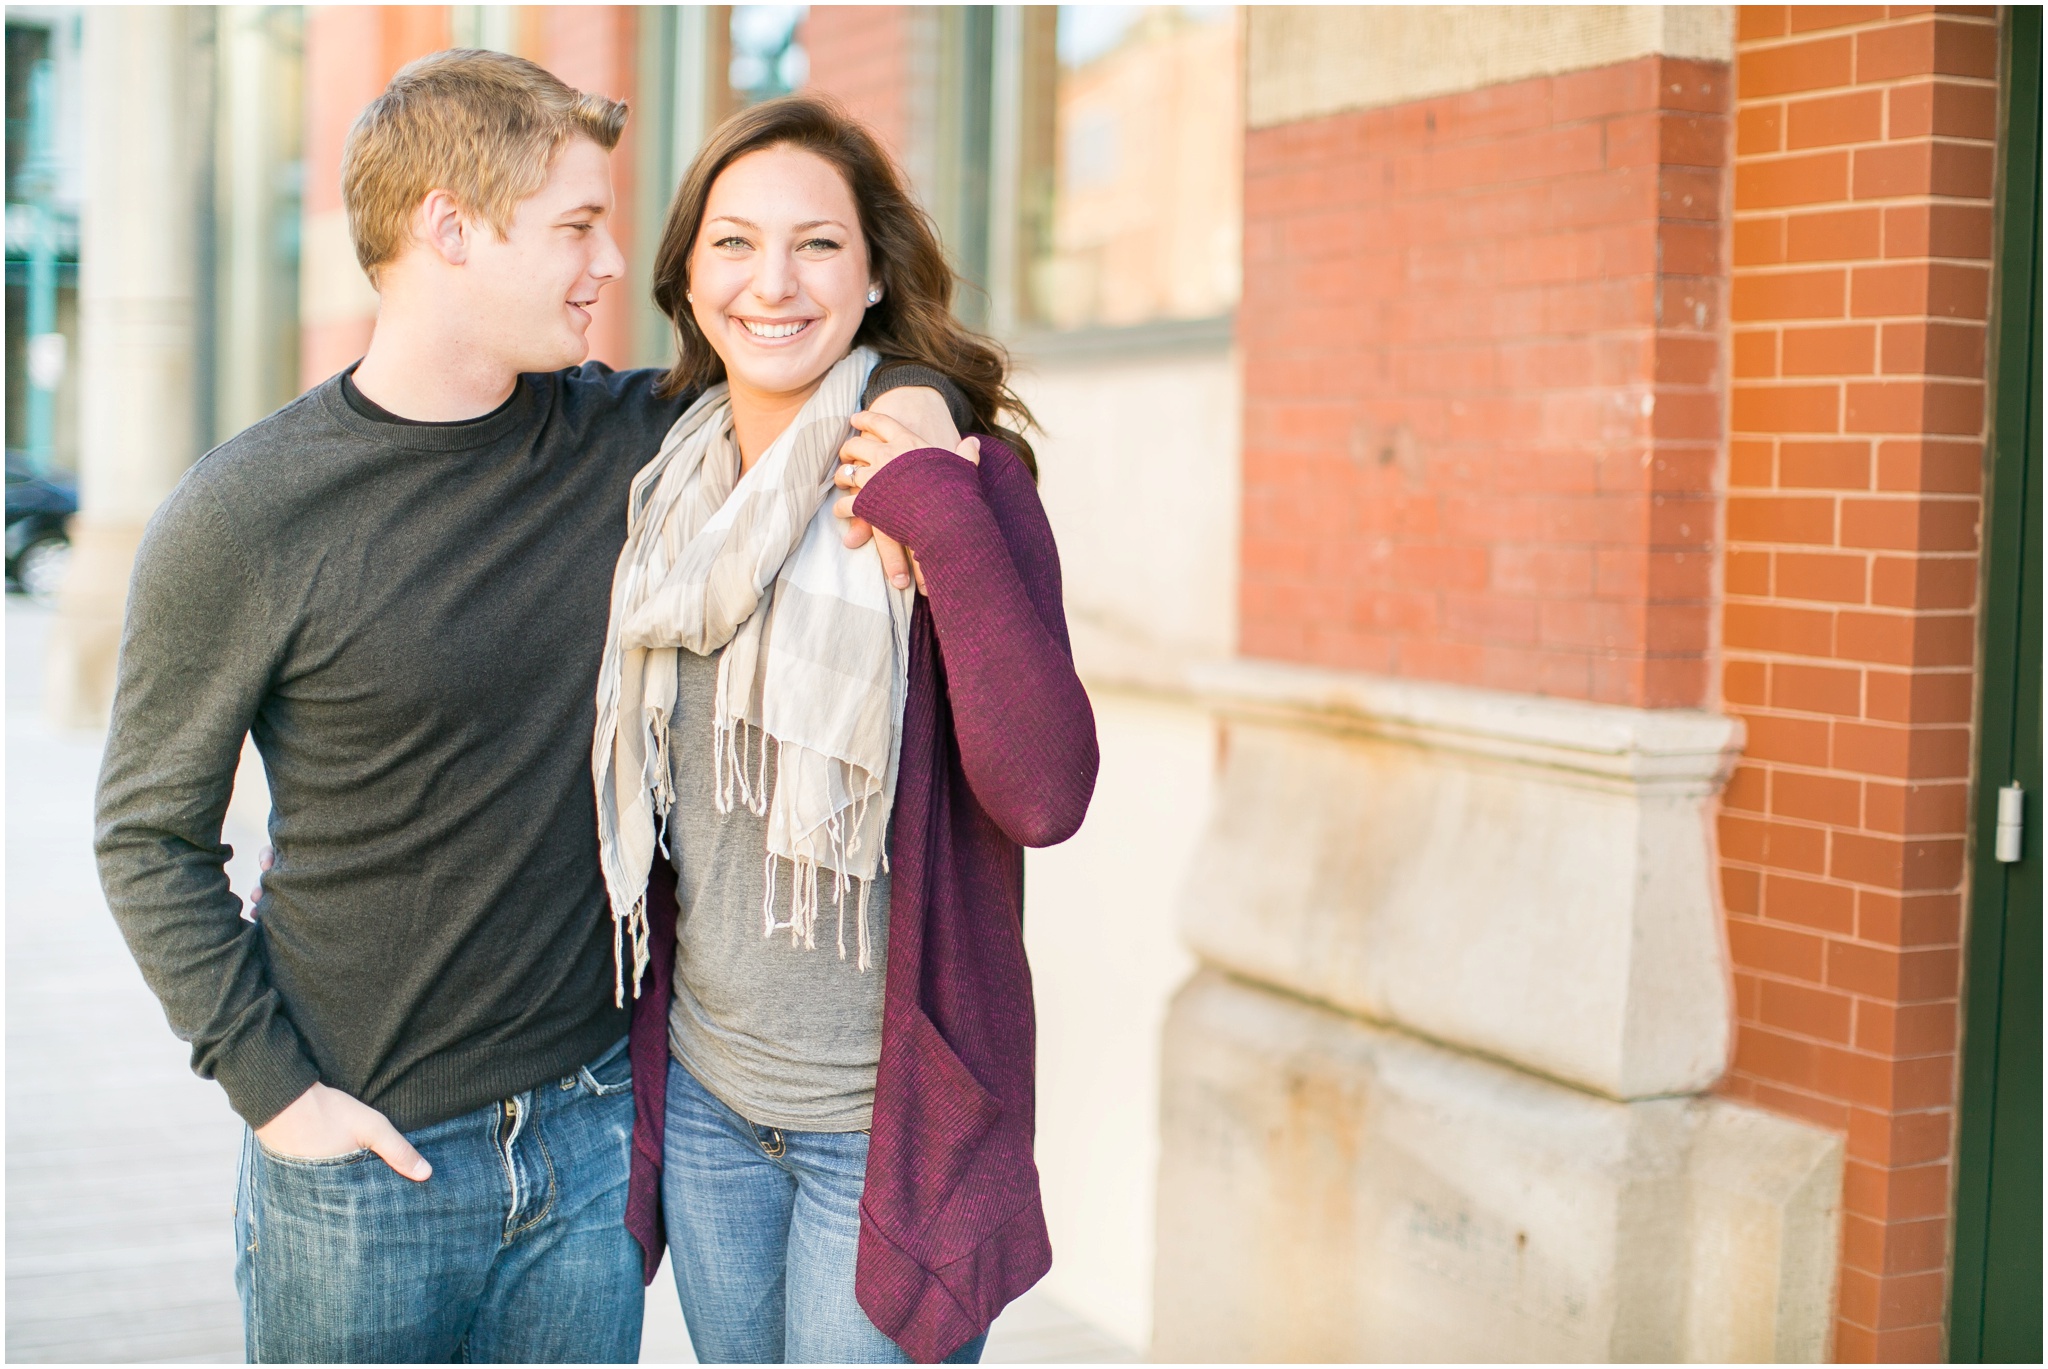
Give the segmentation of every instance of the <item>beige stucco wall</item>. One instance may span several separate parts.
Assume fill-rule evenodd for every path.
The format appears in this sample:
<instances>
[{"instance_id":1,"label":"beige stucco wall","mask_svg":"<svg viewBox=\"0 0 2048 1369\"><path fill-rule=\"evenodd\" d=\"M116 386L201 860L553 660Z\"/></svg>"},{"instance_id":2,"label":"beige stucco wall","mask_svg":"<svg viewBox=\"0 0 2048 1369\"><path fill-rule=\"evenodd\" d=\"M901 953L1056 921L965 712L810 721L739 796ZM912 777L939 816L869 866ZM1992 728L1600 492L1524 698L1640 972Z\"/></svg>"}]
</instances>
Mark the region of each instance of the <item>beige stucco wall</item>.
<instances>
[{"instance_id":1,"label":"beige stucco wall","mask_svg":"<svg viewBox=\"0 0 2048 1369\"><path fill-rule=\"evenodd\" d=\"M1218 658L1235 652L1240 472L1240 373L1235 353L1218 347L1205 352L1020 358L1016 384L1042 427L1033 440L1041 459L1041 494L1059 540L1068 614L1088 636L1185 657Z\"/></svg>"},{"instance_id":2,"label":"beige stucco wall","mask_svg":"<svg viewBox=\"0 0 2048 1369\"><path fill-rule=\"evenodd\" d=\"M1251 6L1247 12L1247 123L1256 128L1354 109L1384 106L1538 76L1607 65L1650 54L1727 61L1733 58L1733 8L1714 6Z\"/></svg>"},{"instance_id":3,"label":"beige stucco wall","mask_svg":"<svg viewBox=\"0 0 2048 1369\"><path fill-rule=\"evenodd\" d=\"M1100 687L1092 691L1103 763L1089 820L1075 839L1027 856L1025 938L1033 970L1038 1024L1038 1160L1055 1260L1044 1286L1060 1302L1135 1347L1150 1343L1161 1052L1170 997L1195 967L1175 932L1171 895L1201 830L1213 789L1214 723L1199 709Z\"/></svg>"},{"instance_id":4,"label":"beige stucco wall","mask_svg":"<svg viewBox=\"0 0 2048 1369\"><path fill-rule=\"evenodd\" d=\"M1058 540L1079 665L1095 708L1103 764L1087 822L1070 842L1027 855L1025 935L1033 971L1038 1023L1038 1162L1055 1259L1044 1288L1060 1302L1139 1349L1151 1343L1161 1055L1170 998L1195 967L1175 925L1176 900L1214 800L1218 727L1206 704L1187 693L1147 688L1117 664L1132 659L1166 672L1229 654L1235 642L1239 424L1237 364L1226 348L1020 359L1019 389L1039 421L1040 489Z\"/></svg>"}]
</instances>

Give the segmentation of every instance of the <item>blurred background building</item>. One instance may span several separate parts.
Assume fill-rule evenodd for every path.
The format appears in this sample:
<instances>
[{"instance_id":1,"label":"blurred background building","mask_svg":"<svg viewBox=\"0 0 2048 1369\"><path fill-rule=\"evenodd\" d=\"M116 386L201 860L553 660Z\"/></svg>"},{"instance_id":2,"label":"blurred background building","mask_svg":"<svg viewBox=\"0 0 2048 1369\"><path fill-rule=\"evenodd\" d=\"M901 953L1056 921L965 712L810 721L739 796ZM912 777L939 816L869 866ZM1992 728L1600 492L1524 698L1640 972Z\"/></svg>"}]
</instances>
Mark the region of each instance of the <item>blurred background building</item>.
<instances>
[{"instance_id":1,"label":"blurred background building","mask_svg":"<svg viewBox=\"0 0 2048 1369\"><path fill-rule=\"evenodd\" d=\"M1060 1301L1159 1359L2038 1359L2041 1353L2039 10L1955 6L1444 8L1089 6L9 8L7 13L9 466L77 474L80 498L46 698L73 723L104 717L126 573L143 521L198 453L360 356L376 313L342 217L337 164L349 122L403 62L454 43L516 51L635 110L613 164L631 280L597 306L593 354L617 366L661 363L670 342L644 284L668 197L709 127L734 107L794 88L835 95L884 137L937 221L966 286L959 309L1017 356L1103 747L1102 782L1083 833L1031 858L1027 928L1039 990L1042 1164Z\"/></svg>"}]
</instances>

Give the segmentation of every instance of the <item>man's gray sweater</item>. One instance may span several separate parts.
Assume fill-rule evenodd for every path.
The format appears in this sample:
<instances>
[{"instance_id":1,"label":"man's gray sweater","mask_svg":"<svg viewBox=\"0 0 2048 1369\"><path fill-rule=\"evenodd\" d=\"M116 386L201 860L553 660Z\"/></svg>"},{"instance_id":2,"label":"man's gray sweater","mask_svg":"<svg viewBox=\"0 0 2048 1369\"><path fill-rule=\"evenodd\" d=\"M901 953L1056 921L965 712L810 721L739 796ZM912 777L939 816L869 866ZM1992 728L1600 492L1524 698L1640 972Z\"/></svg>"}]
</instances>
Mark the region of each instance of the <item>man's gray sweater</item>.
<instances>
[{"instance_id":1,"label":"man's gray sweater","mask_svg":"<svg viewBox=\"0 0 2048 1369\"><path fill-rule=\"evenodd\" d=\"M590 761L596 679L630 481L692 396L655 397L656 373L592 366L523 378L504 407L472 423L412 425L351 404L337 376L201 459L150 522L135 565L97 809L96 846L105 893L130 947L200 1074L218 1079L248 1123L261 1127L317 1079L383 1111L404 1131L443 1120L570 1073L626 1033L627 1013L614 1006L611 922L599 867ZM270 778L276 860L251 923L226 881L220 831L244 734L253 736ZM890 384L941 384L930 372L896 369Z\"/></svg>"}]
</instances>

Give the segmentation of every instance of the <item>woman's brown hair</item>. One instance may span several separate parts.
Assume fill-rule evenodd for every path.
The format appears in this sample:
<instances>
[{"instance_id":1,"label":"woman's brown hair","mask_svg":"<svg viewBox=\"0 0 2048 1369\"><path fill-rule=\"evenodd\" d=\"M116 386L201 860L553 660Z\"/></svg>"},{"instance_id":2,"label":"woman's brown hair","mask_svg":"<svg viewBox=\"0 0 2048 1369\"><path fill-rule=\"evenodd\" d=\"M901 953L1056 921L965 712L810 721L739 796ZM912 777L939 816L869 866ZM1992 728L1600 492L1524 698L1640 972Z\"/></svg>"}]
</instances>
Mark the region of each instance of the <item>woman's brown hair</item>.
<instances>
[{"instance_id":1,"label":"woman's brown hair","mask_svg":"<svg viewBox=\"0 0 2048 1369\"><path fill-rule=\"evenodd\" d=\"M667 395L724 380L724 365L700 329L687 302L690 261L713 182L732 162L749 153L785 144L811 152L837 167L852 192L869 254L871 276L883 289L882 301L868 308L854 340L888 358L926 365L950 378L967 398L976 429L1008 440L1036 474L1034 455L1019 434L998 426L998 417L1008 414L1020 428L1033 425L1028 409L1007 386L1008 357L998 345L964 327L951 313L955 279L929 216L913 198L888 154L864 126L826 99L798 93L748 107L721 123L695 158L670 207L654 264L654 301L675 327L678 359L661 386Z\"/></svg>"}]
</instances>

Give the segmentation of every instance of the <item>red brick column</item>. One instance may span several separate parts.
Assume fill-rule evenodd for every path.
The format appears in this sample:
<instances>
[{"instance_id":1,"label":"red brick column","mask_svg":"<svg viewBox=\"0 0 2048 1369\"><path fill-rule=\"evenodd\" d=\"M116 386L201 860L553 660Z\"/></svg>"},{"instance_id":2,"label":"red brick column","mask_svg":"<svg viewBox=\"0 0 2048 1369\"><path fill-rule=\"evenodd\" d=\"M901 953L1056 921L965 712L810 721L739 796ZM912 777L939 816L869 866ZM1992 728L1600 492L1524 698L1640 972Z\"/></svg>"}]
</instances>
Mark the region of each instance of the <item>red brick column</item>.
<instances>
[{"instance_id":1,"label":"red brick column","mask_svg":"<svg viewBox=\"0 0 2048 1369\"><path fill-rule=\"evenodd\" d=\"M831 6L812 6L799 35L811 67L805 88L837 99L877 135L901 165L911 142L912 17L907 6Z\"/></svg>"},{"instance_id":2,"label":"red brick column","mask_svg":"<svg viewBox=\"0 0 2048 1369\"><path fill-rule=\"evenodd\" d=\"M1846 1361L1942 1357L1965 821L1969 770L1998 34L1993 9L1751 7L1740 12L1732 326L1734 353L1722 690L1725 706L1748 722L1748 753L1726 795L1719 830L1739 1020L1731 1094L1847 1132L1849 1151L1836 1355Z\"/></svg>"},{"instance_id":3,"label":"red brick column","mask_svg":"<svg viewBox=\"0 0 2048 1369\"><path fill-rule=\"evenodd\" d=\"M315 6L306 13L304 79L306 102L303 215L308 219L341 212L340 161L347 134L358 114L406 62L449 45L449 12L446 6ZM373 309L354 317L309 321L301 330L301 387L313 386L363 355L375 320ZM309 263L309 269L333 269L336 263Z\"/></svg>"},{"instance_id":4,"label":"red brick column","mask_svg":"<svg viewBox=\"0 0 2048 1369\"><path fill-rule=\"evenodd\" d=\"M636 46L638 27L636 6L553 6L539 10L533 59L572 87L633 103L637 78ZM601 293L589 328L590 358L620 368L634 365L632 297L648 293L652 283L629 278L606 287ZM636 181L636 149L642 115L635 110L610 161L616 203L609 225L627 261L633 261Z\"/></svg>"},{"instance_id":5,"label":"red brick column","mask_svg":"<svg viewBox=\"0 0 2048 1369\"><path fill-rule=\"evenodd\" d=\"M1604 67L1251 131L1245 149L1245 279L1237 326L1246 375L1240 633L1245 653L1395 675L1639 706L1701 705L1709 696L1711 589L1722 415L1723 240L1729 93L1725 66L1652 56Z\"/></svg>"}]
</instances>

